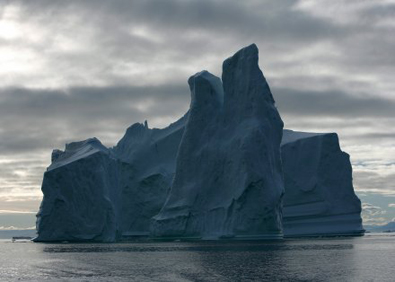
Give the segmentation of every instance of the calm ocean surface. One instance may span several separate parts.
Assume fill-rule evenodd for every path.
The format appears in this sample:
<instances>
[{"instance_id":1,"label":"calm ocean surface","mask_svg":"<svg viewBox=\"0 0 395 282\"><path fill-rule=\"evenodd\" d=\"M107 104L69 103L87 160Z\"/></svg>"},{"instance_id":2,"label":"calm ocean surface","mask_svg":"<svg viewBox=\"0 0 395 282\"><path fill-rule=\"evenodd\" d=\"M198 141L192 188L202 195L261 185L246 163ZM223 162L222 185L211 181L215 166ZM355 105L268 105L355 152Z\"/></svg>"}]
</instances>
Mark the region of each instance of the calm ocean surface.
<instances>
[{"instance_id":1,"label":"calm ocean surface","mask_svg":"<svg viewBox=\"0 0 395 282\"><path fill-rule=\"evenodd\" d=\"M19 242L13 243L9 240L0 240L0 281L7 281L395 281L395 234L370 234L357 238L309 239L286 240L279 242L175 242L96 244L46 244L27 242Z\"/></svg>"}]
</instances>

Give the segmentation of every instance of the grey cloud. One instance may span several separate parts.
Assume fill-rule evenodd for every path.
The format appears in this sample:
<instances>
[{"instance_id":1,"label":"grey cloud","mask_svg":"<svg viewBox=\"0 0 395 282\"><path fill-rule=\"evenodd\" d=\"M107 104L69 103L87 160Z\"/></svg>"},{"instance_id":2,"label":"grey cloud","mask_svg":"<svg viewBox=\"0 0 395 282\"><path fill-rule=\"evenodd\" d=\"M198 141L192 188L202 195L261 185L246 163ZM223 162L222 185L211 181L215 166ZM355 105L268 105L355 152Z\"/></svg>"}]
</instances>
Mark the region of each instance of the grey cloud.
<instances>
[{"instance_id":1,"label":"grey cloud","mask_svg":"<svg viewBox=\"0 0 395 282\"><path fill-rule=\"evenodd\" d=\"M387 213L381 207L375 206L371 204L367 203L362 203L362 206L363 212L373 216L376 215L381 215Z\"/></svg>"},{"instance_id":2,"label":"grey cloud","mask_svg":"<svg viewBox=\"0 0 395 282\"><path fill-rule=\"evenodd\" d=\"M102 113L108 107L110 113L114 114L114 106L117 109L124 107L128 107L128 103L140 101L149 98L156 98L160 100L169 100L189 99L189 90L187 84L183 85L173 85L147 86L142 87L134 86L87 87L75 87L57 90L45 89L7 88L0 89L0 107L2 115L7 115L15 112L22 113L26 111L31 114L38 114L42 115L44 110L49 114L61 113L61 110L68 110L67 114L70 116L70 111L80 112L82 113L90 110L95 111L99 109Z\"/></svg>"},{"instance_id":3,"label":"grey cloud","mask_svg":"<svg viewBox=\"0 0 395 282\"><path fill-rule=\"evenodd\" d=\"M339 26L304 12L295 10L293 6L297 1L228 1L168 1L150 0L143 1L19 1L24 8L26 19L38 22L55 32L64 33L77 42L81 38L90 38L92 44L90 53L65 52L52 47L51 40L56 40L56 36L48 38L47 46L36 46L45 51L45 56L56 62L62 72L73 68L78 73L84 66L96 70L95 75L116 84L128 82L128 78L113 72L117 65L129 61L151 64L156 64L165 61L173 72L184 65L195 63L211 55L213 66L220 66L222 59L238 48L253 41L257 43L262 51L261 55L271 69L282 63L276 62L276 58L299 49L309 49L314 42L332 42L341 50L342 56L330 60L323 58L323 63L333 64L351 73L357 70L365 75L378 74L384 75L394 70L392 51L395 45L394 39L386 29L377 28L373 25L361 27L365 21L362 14L359 21L348 26ZM148 41L130 34L129 28L140 25L150 28L165 38L160 42ZM381 11L367 12L366 17L377 18ZM287 84L286 76L279 83ZM162 76L170 76L170 73L161 72ZM308 60L300 64L309 64Z\"/></svg>"},{"instance_id":4,"label":"grey cloud","mask_svg":"<svg viewBox=\"0 0 395 282\"><path fill-rule=\"evenodd\" d=\"M379 139L383 140L384 139L395 140L395 132L384 133L382 132L372 132L374 133L356 134L351 137L353 137L360 140L363 139L363 140L370 139Z\"/></svg>"},{"instance_id":5,"label":"grey cloud","mask_svg":"<svg viewBox=\"0 0 395 282\"><path fill-rule=\"evenodd\" d=\"M383 210L381 207L372 205L373 204L366 203L362 203L362 211L361 215L364 222L364 224L382 224L386 223L389 219L385 216L386 214L386 210Z\"/></svg>"},{"instance_id":6,"label":"grey cloud","mask_svg":"<svg viewBox=\"0 0 395 282\"><path fill-rule=\"evenodd\" d=\"M64 90L57 90L9 88L0 90L0 120L1 136L0 151L3 155L43 149L61 145L65 142L80 138L84 139L93 136L103 137L105 142L113 142L117 140L108 140L107 135L116 133L120 138L125 129L134 122L139 122L160 116L164 117L170 116L175 119L181 116L186 112L189 99L189 90L186 84L183 86L173 85L150 87L136 87L130 86L108 87L76 87Z\"/></svg>"},{"instance_id":7,"label":"grey cloud","mask_svg":"<svg viewBox=\"0 0 395 282\"><path fill-rule=\"evenodd\" d=\"M395 173L389 173L388 175L384 175L380 174L373 170L369 171L362 171L354 168L354 180L355 186L358 190L363 191L380 193L390 195L395 195L395 188L393 183L395 183Z\"/></svg>"},{"instance_id":8,"label":"grey cloud","mask_svg":"<svg viewBox=\"0 0 395 282\"><path fill-rule=\"evenodd\" d=\"M169 28L173 31L195 28L199 30L218 30L224 32L240 31L244 33L258 32L263 33L269 32L274 35L293 37L294 40L303 40L314 37L323 37L329 32L344 32L344 29L337 29L333 26L309 15L291 9L297 1L292 0L272 2L268 1L188 1L173 0L169 1L152 0L144 1L94 1L23 1L23 5L30 14L41 15L48 10L54 13L60 12L89 13L94 10L95 14L91 14L90 21L102 21L101 27L105 28L117 26L119 30L129 23L136 23L141 22L147 25L151 25L161 30Z\"/></svg>"},{"instance_id":9,"label":"grey cloud","mask_svg":"<svg viewBox=\"0 0 395 282\"><path fill-rule=\"evenodd\" d=\"M34 165L29 161L23 160L6 163L0 163L0 192L3 192L8 189L20 188L21 185L23 185L24 189L31 187L35 187L42 177L42 174L45 170L46 166L49 161L49 157L46 163L42 162L36 159ZM24 174L19 174L20 171Z\"/></svg>"},{"instance_id":10,"label":"grey cloud","mask_svg":"<svg viewBox=\"0 0 395 282\"><path fill-rule=\"evenodd\" d=\"M393 3L387 3L383 2L385 3L381 3L378 5L370 6L360 11L360 16L362 21L367 25L371 26L373 21L374 22L379 22L383 20L383 18L390 18L395 16L395 4Z\"/></svg>"},{"instance_id":11,"label":"grey cloud","mask_svg":"<svg viewBox=\"0 0 395 282\"><path fill-rule=\"evenodd\" d=\"M329 37L347 37L350 31L345 27L341 28L301 12L293 10L292 6L297 1L265 1L261 2L253 1L180 1L176 0L168 1L151 0L147 1L20 1L25 9L25 18L34 21L60 32L73 36L80 35L94 38L92 49L98 52L108 54L112 60L129 59L136 61L153 57L160 54L174 60L182 59L184 63L209 54L217 54L222 56L255 40L261 47L269 45L271 49L288 47L288 51L296 47L307 46L312 42ZM164 42L152 42L131 35L128 30L136 25L150 28L165 38ZM46 56L53 56L57 58L67 55L52 51L46 52ZM55 38L48 38L47 46L38 46L46 50L51 49L51 41ZM85 54L84 62L98 55L97 54ZM78 54L73 53L68 55L74 61L78 61Z\"/></svg>"},{"instance_id":12,"label":"grey cloud","mask_svg":"<svg viewBox=\"0 0 395 282\"><path fill-rule=\"evenodd\" d=\"M20 210L25 211L37 211L40 203L38 200L25 199L27 200L22 202L20 201L5 201L1 198L0 197L1 206L1 210L12 210L16 211Z\"/></svg>"},{"instance_id":13,"label":"grey cloud","mask_svg":"<svg viewBox=\"0 0 395 282\"><path fill-rule=\"evenodd\" d=\"M395 109L395 99L386 99L382 97L374 97L370 95L361 95L357 96L336 89L329 91L299 91L294 89L278 88L274 88L273 91L275 99L280 111L286 114L291 114L301 116L307 115L312 116L344 117L353 117L357 118L364 117L394 117Z\"/></svg>"},{"instance_id":14,"label":"grey cloud","mask_svg":"<svg viewBox=\"0 0 395 282\"><path fill-rule=\"evenodd\" d=\"M144 54L161 51L161 53L173 52L187 60L190 54L199 55L224 51L223 39L231 40L233 47L240 47L238 42L254 39L261 39L260 45L288 46L288 50L298 47L304 46L308 48L310 43L320 40L335 40L341 44L345 43L355 45L366 39L375 40L380 36L382 40L391 40L388 36L375 35L379 29L370 24L361 31L361 26L365 21L369 21L386 16L390 18L391 14L379 4L360 16L360 21L349 26L339 26L304 12L292 9L298 1L291 0L274 2L270 1L181 1L177 0L165 1L155 0L139 1L52 1L18 1L25 10L26 18L37 21L48 26L52 25L61 31L71 28L77 33L87 28L90 34L94 36L97 44L114 51L113 55L120 54L137 59ZM165 42L154 44L132 36L127 32L127 28L140 25L151 27L166 37ZM191 32L200 33L208 33L217 40L206 40L202 43L201 38L188 37ZM349 54L352 58L354 53L369 48L373 45L361 45L356 48L350 48ZM375 55L387 54L386 58L391 58L386 51ZM370 35L361 38L361 33ZM375 44L378 49L384 44ZM361 64L366 60L360 60Z\"/></svg>"}]
</instances>

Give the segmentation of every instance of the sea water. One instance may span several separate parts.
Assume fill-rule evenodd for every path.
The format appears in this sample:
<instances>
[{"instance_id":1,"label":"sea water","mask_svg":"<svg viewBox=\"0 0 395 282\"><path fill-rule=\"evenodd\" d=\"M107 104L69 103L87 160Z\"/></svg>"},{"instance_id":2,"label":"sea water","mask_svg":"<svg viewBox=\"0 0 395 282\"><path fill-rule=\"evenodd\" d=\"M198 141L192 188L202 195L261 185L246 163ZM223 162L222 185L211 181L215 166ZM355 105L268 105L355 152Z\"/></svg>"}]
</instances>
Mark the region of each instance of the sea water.
<instances>
[{"instance_id":1,"label":"sea water","mask_svg":"<svg viewBox=\"0 0 395 282\"><path fill-rule=\"evenodd\" d=\"M78 244L64 243L50 244L27 242L17 242L13 243L9 240L0 240L0 281L7 281L395 281L395 234L368 234L363 237L349 238L333 238L289 239L282 241L222 241L188 242L144 242L101 244Z\"/></svg>"}]
</instances>

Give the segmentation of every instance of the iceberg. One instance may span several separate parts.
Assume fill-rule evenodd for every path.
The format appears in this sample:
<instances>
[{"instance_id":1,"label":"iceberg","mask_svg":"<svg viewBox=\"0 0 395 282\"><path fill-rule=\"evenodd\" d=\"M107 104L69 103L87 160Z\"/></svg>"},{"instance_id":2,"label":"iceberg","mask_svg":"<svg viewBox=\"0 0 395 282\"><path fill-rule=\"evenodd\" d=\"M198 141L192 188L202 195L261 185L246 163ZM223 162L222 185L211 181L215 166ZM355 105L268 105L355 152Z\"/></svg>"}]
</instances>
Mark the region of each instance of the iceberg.
<instances>
[{"instance_id":1,"label":"iceberg","mask_svg":"<svg viewBox=\"0 0 395 282\"><path fill-rule=\"evenodd\" d=\"M136 123L129 127L121 140L113 148L108 148L95 138L67 144L64 151L54 149L51 163L44 175L42 186L43 198L37 217L37 236L34 240L39 242L58 241L79 241L112 242L125 238L148 236L159 238L232 239L266 239L286 237L339 235L363 235L360 201L354 192L352 181L352 169L348 154L341 151L337 134L331 133L311 133L283 130L283 123L277 110L269 86L258 65L258 48L253 44L239 51L223 63L222 80L206 71L195 74L188 81L191 94L190 110L176 122L163 129L149 128L148 123Z\"/></svg>"},{"instance_id":2,"label":"iceberg","mask_svg":"<svg viewBox=\"0 0 395 282\"><path fill-rule=\"evenodd\" d=\"M364 233L361 216L361 202L354 192L352 181L352 169L348 153L341 151L337 134L333 133L309 133L284 130L281 150L284 174L285 190L283 213L283 221L284 235L290 237L329 235L360 235Z\"/></svg>"},{"instance_id":3,"label":"iceberg","mask_svg":"<svg viewBox=\"0 0 395 282\"><path fill-rule=\"evenodd\" d=\"M274 104L273 98L268 85L258 65L258 49L254 44L239 51L223 63L223 87L220 79L206 71L195 74L188 81L191 92L191 103L188 118L178 152L174 181L168 197L160 213L153 218L151 234L155 237L216 239L220 238L253 239L282 237L281 202L284 191L280 151L283 123Z\"/></svg>"}]
</instances>

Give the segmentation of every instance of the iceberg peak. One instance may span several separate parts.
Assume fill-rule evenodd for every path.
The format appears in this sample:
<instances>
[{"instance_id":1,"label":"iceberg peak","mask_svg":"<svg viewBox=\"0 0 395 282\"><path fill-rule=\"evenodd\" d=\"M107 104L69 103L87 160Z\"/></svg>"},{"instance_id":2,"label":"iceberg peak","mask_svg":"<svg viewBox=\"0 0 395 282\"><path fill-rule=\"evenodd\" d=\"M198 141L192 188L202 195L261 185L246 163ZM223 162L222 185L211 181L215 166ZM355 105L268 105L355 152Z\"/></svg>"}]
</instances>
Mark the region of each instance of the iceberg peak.
<instances>
[{"instance_id":1,"label":"iceberg peak","mask_svg":"<svg viewBox=\"0 0 395 282\"><path fill-rule=\"evenodd\" d=\"M281 217L281 199L284 191L280 155L280 145L283 123L272 101L265 99L261 92L271 90L260 87L266 82L257 64L257 49L254 44L238 52L224 63L223 81L224 85L224 103L222 107L222 85L220 79L206 71L195 74L188 80L191 92L191 105L183 136L178 151L174 181L166 201L159 214L153 218L151 233L155 236L218 238L225 237L248 238L277 238L282 236ZM256 110L250 111L255 106Z\"/></svg>"},{"instance_id":2,"label":"iceberg peak","mask_svg":"<svg viewBox=\"0 0 395 282\"><path fill-rule=\"evenodd\" d=\"M224 100L224 110L228 119L243 119L247 116L264 118L267 113L275 115L269 118L280 120L279 116L274 105L274 100L268 84L258 64L258 50L255 44L249 46L240 50L234 55L224 61L222 78L225 95Z\"/></svg>"},{"instance_id":3,"label":"iceberg peak","mask_svg":"<svg viewBox=\"0 0 395 282\"><path fill-rule=\"evenodd\" d=\"M221 107L223 98L223 92L222 83L220 79L207 71L204 71L197 73L189 78L188 82L191 94L191 103L190 108L191 112L197 112L198 116L203 118L206 115L211 111L215 111Z\"/></svg>"}]
</instances>

